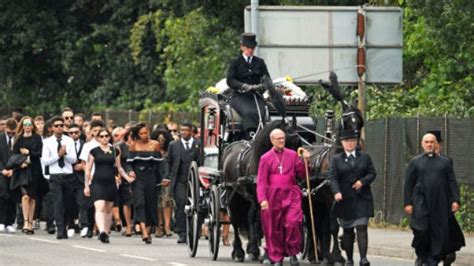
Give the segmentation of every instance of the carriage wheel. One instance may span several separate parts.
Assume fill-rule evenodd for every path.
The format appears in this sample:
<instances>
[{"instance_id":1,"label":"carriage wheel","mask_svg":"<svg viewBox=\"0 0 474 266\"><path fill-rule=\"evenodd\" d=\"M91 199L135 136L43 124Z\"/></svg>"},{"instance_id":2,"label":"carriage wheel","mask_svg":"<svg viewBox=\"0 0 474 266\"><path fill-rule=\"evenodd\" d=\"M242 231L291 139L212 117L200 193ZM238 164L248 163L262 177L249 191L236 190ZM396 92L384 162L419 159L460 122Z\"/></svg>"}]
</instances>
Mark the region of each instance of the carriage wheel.
<instances>
[{"instance_id":1,"label":"carriage wheel","mask_svg":"<svg viewBox=\"0 0 474 266\"><path fill-rule=\"evenodd\" d=\"M190 257L194 257L197 251L199 235L199 231L201 227L199 220L198 204L199 202L199 191L198 168L196 162L192 162L189 171L188 175L187 190L187 202L185 207L186 219L186 232L188 249L188 253Z\"/></svg>"},{"instance_id":2,"label":"carriage wheel","mask_svg":"<svg viewBox=\"0 0 474 266\"><path fill-rule=\"evenodd\" d=\"M220 218L220 194L218 186L212 184L210 195L208 218L209 224L209 249L212 259L212 260L216 260L218 256L220 240L220 231L221 227Z\"/></svg>"}]
</instances>

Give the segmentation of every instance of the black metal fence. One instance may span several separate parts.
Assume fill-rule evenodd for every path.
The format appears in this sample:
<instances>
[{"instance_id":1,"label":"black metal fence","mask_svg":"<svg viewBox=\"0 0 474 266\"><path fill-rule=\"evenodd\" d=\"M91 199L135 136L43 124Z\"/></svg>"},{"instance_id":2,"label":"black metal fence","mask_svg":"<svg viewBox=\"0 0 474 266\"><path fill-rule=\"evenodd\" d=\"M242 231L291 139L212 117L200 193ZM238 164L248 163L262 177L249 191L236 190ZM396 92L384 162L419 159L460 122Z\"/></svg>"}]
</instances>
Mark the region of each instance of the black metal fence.
<instances>
[{"instance_id":1,"label":"black metal fence","mask_svg":"<svg viewBox=\"0 0 474 266\"><path fill-rule=\"evenodd\" d=\"M367 122L365 127L366 137L366 150L373 160L378 176L372 186L375 199L376 218L394 224L401 224L405 217L403 210L403 190L406 167L411 158L422 152L421 139L425 132L429 130L441 130L443 141L443 153L453 159L456 176L459 183L472 191L474 187L474 177L473 173L474 161L474 142L470 139L474 134L474 119L464 119L450 118L446 116L434 118L419 117L413 118L392 118ZM473 210L466 209L464 215L467 223L473 223ZM467 208L474 208L467 197Z\"/></svg>"}]
</instances>

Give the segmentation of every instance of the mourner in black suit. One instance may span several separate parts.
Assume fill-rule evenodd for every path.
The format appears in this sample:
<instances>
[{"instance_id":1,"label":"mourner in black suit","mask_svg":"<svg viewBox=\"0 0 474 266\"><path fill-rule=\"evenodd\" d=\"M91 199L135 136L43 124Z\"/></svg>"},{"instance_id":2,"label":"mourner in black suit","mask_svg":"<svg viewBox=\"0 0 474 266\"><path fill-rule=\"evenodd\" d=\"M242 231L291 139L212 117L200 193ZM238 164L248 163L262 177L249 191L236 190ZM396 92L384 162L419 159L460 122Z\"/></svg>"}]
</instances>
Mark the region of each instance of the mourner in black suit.
<instances>
[{"instance_id":1,"label":"mourner in black suit","mask_svg":"<svg viewBox=\"0 0 474 266\"><path fill-rule=\"evenodd\" d=\"M340 223L344 230L343 240L342 243L347 255L347 260L346 265L353 265L353 245L355 237L354 228L356 228L357 234L357 240L360 256L360 266L366 266L371 264L367 259L368 239L367 229L369 217L374 217L374 203L370 185L376 179L376 172L371 159L369 155L356 150L359 135L353 131L343 131L341 134L341 141L345 152L337 154L331 162L330 173L330 179L331 189L335 196L334 214L340 219Z\"/></svg>"},{"instance_id":2,"label":"mourner in black suit","mask_svg":"<svg viewBox=\"0 0 474 266\"><path fill-rule=\"evenodd\" d=\"M436 265L444 258L444 265L450 265L454 258L454 252L459 250L465 243L464 237L461 230L454 217L454 213L458 211L460 207L460 197L459 188L454 173L452 160L445 156L439 154L437 150L438 146L436 139L436 135L432 133L428 133L423 136L422 143L424 153L417 156L411 160L407 168L405 181L404 200L405 212L411 216L411 221L410 225L414 235L412 245L417 255L416 265Z\"/></svg>"},{"instance_id":3,"label":"mourner in black suit","mask_svg":"<svg viewBox=\"0 0 474 266\"><path fill-rule=\"evenodd\" d=\"M184 212L184 208L187 200L186 189L187 191L187 181L189 168L192 161L198 162L199 154L199 144L197 140L192 138L192 124L188 123L183 123L180 129L181 139L170 143L168 151L168 159L170 167L170 178L163 181L162 185L166 186L171 184L171 192L175 203L175 231L178 235L178 243L186 243L186 217Z\"/></svg>"},{"instance_id":4,"label":"mourner in black suit","mask_svg":"<svg viewBox=\"0 0 474 266\"><path fill-rule=\"evenodd\" d=\"M254 55L255 48L257 45L255 34L247 33L241 34L240 47L242 54L231 61L227 73L227 84L233 91L231 102L231 107L235 109L242 117L242 128L246 133L246 138L250 137L249 132L257 130L260 121L264 124L265 110L265 105L263 99L258 93L263 93L263 87L261 83L262 76L269 74L264 60Z\"/></svg>"},{"instance_id":5,"label":"mourner in black suit","mask_svg":"<svg viewBox=\"0 0 474 266\"><path fill-rule=\"evenodd\" d=\"M76 209L70 213L69 226L71 229L74 225L74 220L79 217L79 222L81 229L81 237L86 237L84 236L92 237L92 228L94 224L94 214L93 203L90 197L85 197L83 191L84 186L85 172L82 163L78 160L73 166L73 174L76 178L73 185L73 190L74 196L76 200L76 204L73 204ZM68 133L69 137L73 139L75 147L75 151L78 159L79 158L85 143L85 142L82 138L82 133L80 128L77 124L73 123L69 126Z\"/></svg>"},{"instance_id":6,"label":"mourner in black suit","mask_svg":"<svg viewBox=\"0 0 474 266\"><path fill-rule=\"evenodd\" d=\"M15 230L12 226L15 220L16 212L16 205L12 194L10 190L11 178L14 173L10 170L5 169L6 166L9 159L12 154L12 150L17 122L12 118L6 121L5 133L0 133L0 231L6 231L12 232Z\"/></svg>"}]
</instances>

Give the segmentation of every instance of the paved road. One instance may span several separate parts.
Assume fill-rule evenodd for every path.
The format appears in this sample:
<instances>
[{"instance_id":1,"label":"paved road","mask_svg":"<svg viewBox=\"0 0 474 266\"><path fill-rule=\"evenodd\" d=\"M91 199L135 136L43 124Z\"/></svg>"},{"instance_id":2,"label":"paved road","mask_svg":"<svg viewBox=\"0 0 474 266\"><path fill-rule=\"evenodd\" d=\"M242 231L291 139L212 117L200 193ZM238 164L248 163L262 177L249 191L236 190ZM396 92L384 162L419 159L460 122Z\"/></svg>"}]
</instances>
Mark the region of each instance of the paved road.
<instances>
[{"instance_id":1,"label":"paved road","mask_svg":"<svg viewBox=\"0 0 474 266\"><path fill-rule=\"evenodd\" d=\"M96 238L90 239L83 239L78 236L65 240L56 240L55 236L46 234L43 230L37 230L35 235L25 235L20 233L10 234L0 233L0 265L101 265L142 265L146 264L178 266L187 265L239 265L230 259L231 248L222 246L217 261L211 261L208 255L207 241L200 240L198 252L195 258L190 258L187 254L187 246L176 244L176 238L154 238L152 245L145 245L137 235L130 238L123 237L114 232L110 238L111 244L102 244ZM370 256L372 265L392 266L413 265L412 261L384 257ZM245 265L259 265L246 260Z\"/></svg>"}]
</instances>

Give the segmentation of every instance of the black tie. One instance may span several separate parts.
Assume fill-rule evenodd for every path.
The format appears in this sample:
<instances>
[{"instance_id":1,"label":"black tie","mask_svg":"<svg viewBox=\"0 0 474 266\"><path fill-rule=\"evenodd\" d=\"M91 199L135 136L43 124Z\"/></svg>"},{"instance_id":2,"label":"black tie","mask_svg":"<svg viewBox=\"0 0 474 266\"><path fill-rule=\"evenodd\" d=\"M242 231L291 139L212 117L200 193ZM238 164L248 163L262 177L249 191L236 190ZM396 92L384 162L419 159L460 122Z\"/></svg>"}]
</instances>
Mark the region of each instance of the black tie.
<instances>
[{"instance_id":1,"label":"black tie","mask_svg":"<svg viewBox=\"0 0 474 266\"><path fill-rule=\"evenodd\" d=\"M12 148L12 138L11 136L8 140L8 145L10 151Z\"/></svg>"},{"instance_id":2,"label":"black tie","mask_svg":"<svg viewBox=\"0 0 474 266\"><path fill-rule=\"evenodd\" d=\"M352 153L349 157L349 160L351 167L355 167L355 158L353 154Z\"/></svg>"},{"instance_id":3,"label":"black tie","mask_svg":"<svg viewBox=\"0 0 474 266\"><path fill-rule=\"evenodd\" d=\"M65 166L64 158L63 156L59 158L58 163L59 167L62 168ZM58 150L57 148L58 152L61 148L62 147L61 142L61 138L58 138L57 140L58 144Z\"/></svg>"},{"instance_id":4,"label":"black tie","mask_svg":"<svg viewBox=\"0 0 474 266\"><path fill-rule=\"evenodd\" d=\"M189 142L185 142L186 150L188 151L190 149L189 144Z\"/></svg>"},{"instance_id":5,"label":"black tie","mask_svg":"<svg viewBox=\"0 0 474 266\"><path fill-rule=\"evenodd\" d=\"M250 64L251 64L251 57L247 57L247 63Z\"/></svg>"}]
</instances>

